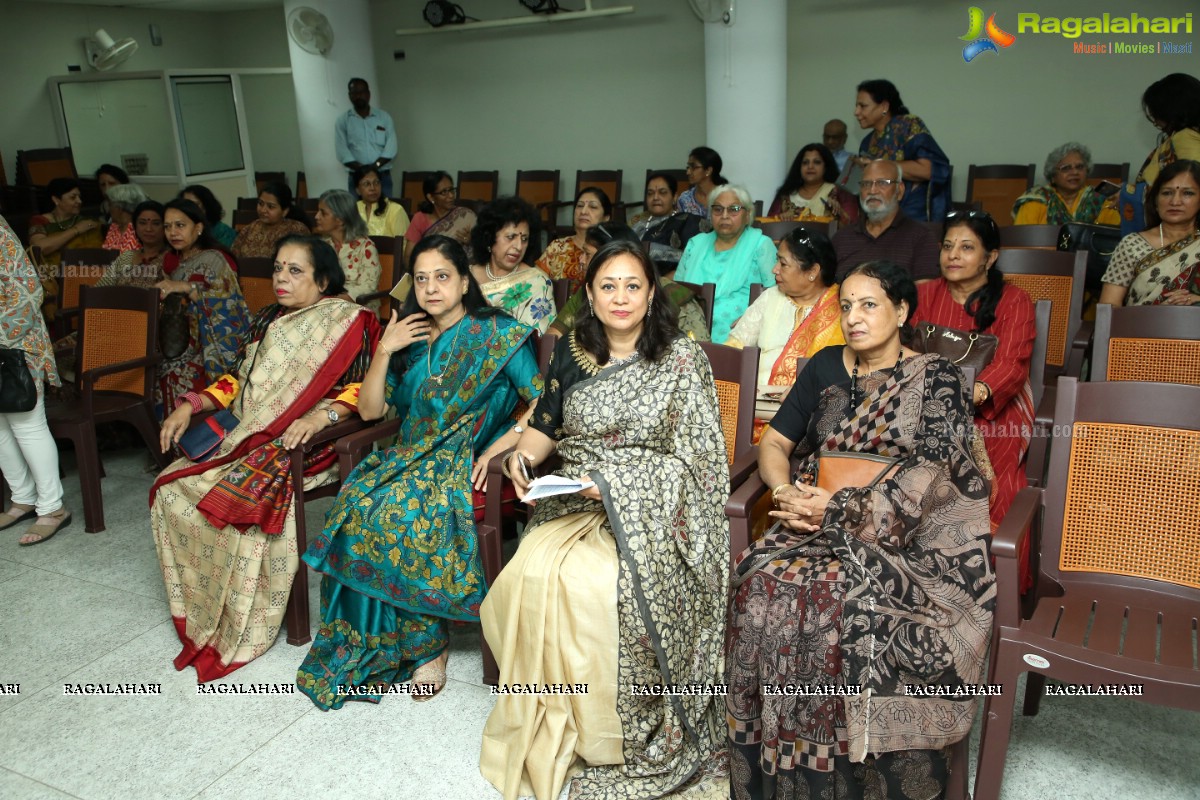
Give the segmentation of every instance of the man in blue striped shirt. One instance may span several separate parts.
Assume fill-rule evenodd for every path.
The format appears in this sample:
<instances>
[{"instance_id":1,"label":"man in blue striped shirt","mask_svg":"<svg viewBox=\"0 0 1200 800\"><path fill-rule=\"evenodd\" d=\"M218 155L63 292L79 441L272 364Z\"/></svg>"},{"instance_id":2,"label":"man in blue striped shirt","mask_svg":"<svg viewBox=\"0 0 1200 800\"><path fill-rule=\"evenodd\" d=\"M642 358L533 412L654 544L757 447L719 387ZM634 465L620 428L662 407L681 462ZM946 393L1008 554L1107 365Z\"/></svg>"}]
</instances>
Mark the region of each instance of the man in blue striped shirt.
<instances>
[{"instance_id":1,"label":"man in blue striped shirt","mask_svg":"<svg viewBox=\"0 0 1200 800\"><path fill-rule=\"evenodd\" d=\"M350 170L349 191L353 194L356 189L353 176L353 171L366 164L372 164L379 169L383 195L392 197L392 183L390 164L397 154L397 141L393 121L388 113L379 109L372 109L370 105L371 94L367 82L361 78L352 78L348 85L348 95L353 108L338 117L335 126L336 152L338 160Z\"/></svg>"}]
</instances>

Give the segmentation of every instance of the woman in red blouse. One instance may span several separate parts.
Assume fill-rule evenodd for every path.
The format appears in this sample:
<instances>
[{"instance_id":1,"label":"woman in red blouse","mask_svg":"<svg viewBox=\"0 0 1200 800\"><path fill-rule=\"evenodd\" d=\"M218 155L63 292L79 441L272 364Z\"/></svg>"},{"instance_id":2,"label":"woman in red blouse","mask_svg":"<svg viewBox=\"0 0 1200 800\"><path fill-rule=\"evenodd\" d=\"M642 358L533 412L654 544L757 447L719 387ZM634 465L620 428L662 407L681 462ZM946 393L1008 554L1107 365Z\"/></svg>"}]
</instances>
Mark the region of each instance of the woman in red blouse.
<instances>
[{"instance_id":1,"label":"woman in red blouse","mask_svg":"<svg viewBox=\"0 0 1200 800\"><path fill-rule=\"evenodd\" d=\"M918 285L918 305L912 322L926 322L962 330L987 332L998 337L998 347L992 362L976 376L974 387L975 423L982 436L995 474L990 501L990 515L993 531L999 525L1020 488L1026 484L1023 462L1032 431L1034 416L1029 370L1035 336L1034 305L1027 293L1015 285L1007 284L998 265L1000 250L998 226L988 213L987 212L952 212L946 217L940 259L941 278ZM1032 585L1027 547L1020 555L1022 593Z\"/></svg>"}]
</instances>

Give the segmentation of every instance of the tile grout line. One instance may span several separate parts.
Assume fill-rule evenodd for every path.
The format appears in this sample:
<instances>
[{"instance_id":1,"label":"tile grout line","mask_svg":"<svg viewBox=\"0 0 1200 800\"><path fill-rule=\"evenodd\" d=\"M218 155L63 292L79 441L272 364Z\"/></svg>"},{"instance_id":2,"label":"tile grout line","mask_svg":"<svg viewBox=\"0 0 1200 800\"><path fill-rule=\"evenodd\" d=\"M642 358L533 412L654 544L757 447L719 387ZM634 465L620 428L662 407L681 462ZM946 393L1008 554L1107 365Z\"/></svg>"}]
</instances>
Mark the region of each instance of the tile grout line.
<instances>
[{"instance_id":1,"label":"tile grout line","mask_svg":"<svg viewBox=\"0 0 1200 800\"><path fill-rule=\"evenodd\" d=\"M302 719L314 712L320 713L317 708L312 707L302 713L266 740L259 746L248 752L245 757L230 766L230 768L203 787L196 793L190 796L189 800L194 800L227 775L268 745Z\"/></svg>"},{"instance_id":2,"label":"tile grout line","mask_svg":"<svg viewBox=\"0 0 1200 800\"><path fill-rule=\"evenodd\" d=\"M77 795L65 790L26 775L6 767L0 767L0 770L16 775L26 780L43 786L53 791L76 800L84 800Z\"/></svg>"}]
</instances>

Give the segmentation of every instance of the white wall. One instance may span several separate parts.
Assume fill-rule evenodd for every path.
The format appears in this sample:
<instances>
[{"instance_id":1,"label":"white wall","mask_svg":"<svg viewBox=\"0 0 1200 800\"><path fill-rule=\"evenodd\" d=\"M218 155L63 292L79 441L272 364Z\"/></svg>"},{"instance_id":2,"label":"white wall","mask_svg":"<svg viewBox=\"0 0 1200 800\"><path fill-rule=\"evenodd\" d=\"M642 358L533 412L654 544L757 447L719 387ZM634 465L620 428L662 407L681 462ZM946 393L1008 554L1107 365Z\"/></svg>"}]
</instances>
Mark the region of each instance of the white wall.
<instances>
[{"instance_id":1,"label":"white wall","mask_svg":"<svg viewBox=\"0 0 1200 800\"><path fill-rule=\"evenodd\" d=\"M909 109L923 119L954 165L954 199L965 199L967 168L972 163L1036 163L1039 177L1047 152L1072 139L1089 146L1096 162L1131 162L1134 172L1155 144L1156 130L1143 118L1139 97L1149 84L1171 72L1200 73L1200 47L1194 55L1076 55L1071 40L1058 35L1017 33L1017 11L1060 17L1112 15L1180 16L1193 11L1193 34L1170 37L1155 35L1083 35L1077 41L1200 41L1200 7L1192 0L1162 0L1100 4L1084 0L1035 0L1021 4L977 4L988 14L997 12L997 25L1018 37L1012 46L964 62L960 37L968 31L967 3L916 2L889 3L860 0L844 3L795 0L789 4L788 141L792 156L807 142L820 141L822 125L833 116L846 120L851 131L847 148L855 152L863 134L852 117L857 82L874 78L892 79Z\"/></svg>"},{"instance_id":2,"label":"white wall","mask_svg":"<svg viewBox=\"0 0 1200 800\"><path fill-rule=\"evenodd\" d=\"M635 5L635 14L566 23L437 35L396 37L395 29L427 27L420 14L424 3L377 0L371 4L379 86L373 86L373 102L393 114L399 139L398 170L500 170L500 192L512 193L517 169L562 169L562 198L572 193L576 169L624 169L623 199L641 200L646 168L683 168L688 150L705 142L704 29L684 0L595 0L594 8ZM487 19L528 15L517 0L465 3L467 13ZM404 61L393 60L395 49L407 52Z\"/></svg>"}]
</instances>

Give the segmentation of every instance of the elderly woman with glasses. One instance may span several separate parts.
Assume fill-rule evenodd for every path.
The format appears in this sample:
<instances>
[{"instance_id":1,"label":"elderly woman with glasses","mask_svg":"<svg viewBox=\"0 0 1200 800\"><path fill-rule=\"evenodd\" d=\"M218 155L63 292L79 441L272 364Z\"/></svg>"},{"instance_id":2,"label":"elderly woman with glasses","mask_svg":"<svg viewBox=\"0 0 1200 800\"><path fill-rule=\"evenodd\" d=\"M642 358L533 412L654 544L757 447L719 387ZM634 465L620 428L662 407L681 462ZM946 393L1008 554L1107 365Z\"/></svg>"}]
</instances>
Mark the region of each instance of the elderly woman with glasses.
<instances>
[{"instance_id":1,"label":"elderly woman with glasses","mask_svg":"<svg viewBox=\"0 0 1200 800\"><path fill-rule=\"evenodd\" d=\"M471 233L477 221L475 213L467 208L457 206L457 190L449 173L442 171L435 171L425 178L422 185L424 197L405 232L405 263L409 261L414 248L425 236L444 235L456 240L465 248L470 248Z\"/></svg>"},{"instance_id":2,"label":"elderly woman with glasses","mask_svg":"<svg viewBox=\"0 0 1200 800\"><path fill-rule=\"evenodd\" d=\"M1119 217L1114 202L1106 203L1106 197L1086 182L1093 163L1090 150L1079 142L1068 142L1051 151L1045 162L1043 170L1047 183L1033 188L1018 197L1013 207L1013 218L1016 225L1039 224L1061 225L1070 221L1119 226Z\"/></svg>"},{"instance_id":3,"label":"elderly woman with glasses","mask_svg":"<svg viewBox=\"0 0 1200 800\"><path fill-rule=\"evenodd\" d=\"M696 235L688 242L673 278L678 281L697 283L714 283L716 287L711 336L713 342L723 344L729 336L733 322L739 318L748 306L750 284L759 283L766 287L775 286L774 270L777 255L774 243L758 229L750 226L754 206L748 190L740 185L723 185L709 196L709 211L713 225L713 231Z\"/></svg>"},{"instance_id":4,"label":"elderly woman with glasses","mask_svg":"<svg viewBox=\"0 0 1200 800\"><path fill-rule=\"evenodd\" d=\"M376 291L382 270L377 251L367 232L367 224L359 214L355 198L346 190L328 190L321 195L315 217L314 233L323 236L334 248L345 276L345 291L352 300L358 296Z\"/></svg>"}]
</instances>

